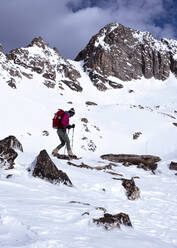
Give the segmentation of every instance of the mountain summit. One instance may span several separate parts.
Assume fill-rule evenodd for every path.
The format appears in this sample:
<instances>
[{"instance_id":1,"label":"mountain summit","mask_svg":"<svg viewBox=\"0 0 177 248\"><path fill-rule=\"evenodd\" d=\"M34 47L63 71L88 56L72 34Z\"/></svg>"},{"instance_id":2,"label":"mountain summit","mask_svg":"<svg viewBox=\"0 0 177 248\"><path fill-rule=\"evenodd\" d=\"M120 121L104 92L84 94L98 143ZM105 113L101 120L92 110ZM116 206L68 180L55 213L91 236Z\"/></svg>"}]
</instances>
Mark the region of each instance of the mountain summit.
<instances>
[{"instance_id":1,"label":"mountain summit","mask_svg":"<svg viewBox=\"0 0 177 248\"><path fill-rule=\"evenodd\" d=\"M177 41L173 40L163 39L160 41L156 40L150 33L146 32L137 31L119 24L109 24L100 30L99 33L92 37L88 44L77 56L75 60L78 61L83 61L84 70L88 72L91 79L98 88L103 90L106 89L106 80L111 76L115 77L123 81L129 81L133 79L139 79L143 76L148 79L154 77L155 79L164 80L169 77L170 71L177 75Z\"/></svg>"},{"instance_id":2,"label":"mountain summit","mask_svg":"<svg viewBox=\"0 0 177 248\"><path fill-rule=\"evenodd\" d=\"M48 44L44 42L41 36L33 39L31 43L25 48L15 49L9 52L6 56L6 60L12 63L17 68L19 68L22 75L30 79L32 79L36 73L41 76L41 80L48 88L53 88L57 85L61 89L63 89L63 85L66 85L73 90L78 91L83 91L78 82L77 79L81 77L79 73L68 61L61 57L57 49L58 48L50 48ZM15 79L14 80L15 83Z\"/></svg>"}]
</instances>

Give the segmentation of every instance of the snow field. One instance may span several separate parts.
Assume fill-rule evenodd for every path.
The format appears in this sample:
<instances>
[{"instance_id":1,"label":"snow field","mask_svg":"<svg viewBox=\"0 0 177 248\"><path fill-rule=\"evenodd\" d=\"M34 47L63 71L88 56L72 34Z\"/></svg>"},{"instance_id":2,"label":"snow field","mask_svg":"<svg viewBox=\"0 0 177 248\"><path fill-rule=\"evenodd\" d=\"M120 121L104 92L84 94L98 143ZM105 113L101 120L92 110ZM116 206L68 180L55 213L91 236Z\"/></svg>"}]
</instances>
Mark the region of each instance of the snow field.
<instances>
[{"instance_id":1,"label":"snow field","mask_svg":"<svg viewBox=\"0 0 177 248\"><path fill-rule=\"evenodd\" d=\"M134 201L127 200L121 181L113 180L113 176L102 171L97 171L77 168L67 165L65 161L53 159L54 163L61 169L67 173L74 185L74 188L67 187L62 185L53 185L43 180L31 177L27 172L24 167L19 165L11 172L14 176L8 179L2 177L1 172L1 223L1 234L3 238L0 242L1 247L34 247L40 247L40 245L45 244L52 248L54 243L58 247L66 245L69 247L99 247L101 241L102 247L106 247L110 242L111 247L117 247L117 242L123 247L132 247L133 240L137 243L144 247L152 247L153 242L156 247L175 247L177 240L175 239L176 225L176 218L174 215L177 201L175 193L176 177L167 168L165 164L161 163L156 176L149 172L139 169L134 166L126 168L120 165L114 167L115 172L123 174L125 178L130 178L137 175L141 179L135 179L137 185L141 191L141 199ZM106 232L102 227L97 227L92 222L92 218L101 217L104 211L96 210L96 207L106 208L108 212L115 214L123 211L129 215L133 225L133 229L122 227L122 230L114 230ZM106 161L87 160L88 165L107 165ZM8 232L10 236L3 236L3 232ZM21 159L20 155L18 159L18 164ZM6 170L3 174L9 174ZM77 203L69 203L74 200ZM83 214L89 211L89 215ZM22 158L24 164L26 159ZM77 161L78 164L83 161Z\"/></svg>"},{"instance_id":2,"label":"snow field","mask_svg":"<svg viewBox=\"0 0 177 248\"><path fill-rule=\"evenodd\" d=\"M12 89L3 82L0 82L1 89L0 94L1 115L0 128L0 140L10 135L15 135L23 145L24 153L20 153L16 160L15 169L7 171L0 168L0 247L5 248L17 247L22 248L59 248L65 247L69 248L82 247L96 248L100 247L123 248L133 248L139 246L145 248L172 248L177 246L177 225L176 208L177 204L176 187L176 175L167 168L172 160L177 160L176 152L177 142L177 129L173 124L176 120L177 101L176 103L177 85L173 75L164 83L154 80L142 80L126 83L123 89L104 92L97 91L86 75L79 80L84 89L81 93L74 92L67 88L63 91L57 89L49 89L41 83L41 77L36 75L32 80L23 79L16 89ZM75 163L83 162L91 166L106 165L110 162L99 159L101 155L107 153L130 153L159 155L162 159L158 166L156 175L135 167L125 167L119 164L114 168L114 172L123 174L124 178L139 177L135 181L141 192L141 199L134 201L128 201L120 181L113 180L111 175L102 171L81 169L68 165L66 161L57 160L51 156L51 151L59 143L56 131L51 128L53 115L59 107L66 110L75 107L76 114L70 121L76 124L74 136L74 153L83 158ZM27 169L32 166L36 157L42 149L46 149L58 168L66 172L74 185L73 189L62 185L53 185L47 182L31 176ZM123 227L119 230L106 231L92 223L92 218L103 216L103 211L95 208L104 207L109 213L114 214L124 212L128 214L134 229ZM92 140L96 147L95 152L90 151L88 145ZM97 102L98 106L86 106L85 101ZM136 131L142 133L137 140L133 140L133 135ZM44 130L49 131L49 136L41 135ZM81 118L88 118L88 123L81 122ZM76 67L80 68L79 63L73 62ZM128 93L131 88L135 93ZM72 130L69 135L72 139ZM11 173L12 177L6 178ZM69 203L73 200L77 203Z\"/></svg>"}]
</instances>

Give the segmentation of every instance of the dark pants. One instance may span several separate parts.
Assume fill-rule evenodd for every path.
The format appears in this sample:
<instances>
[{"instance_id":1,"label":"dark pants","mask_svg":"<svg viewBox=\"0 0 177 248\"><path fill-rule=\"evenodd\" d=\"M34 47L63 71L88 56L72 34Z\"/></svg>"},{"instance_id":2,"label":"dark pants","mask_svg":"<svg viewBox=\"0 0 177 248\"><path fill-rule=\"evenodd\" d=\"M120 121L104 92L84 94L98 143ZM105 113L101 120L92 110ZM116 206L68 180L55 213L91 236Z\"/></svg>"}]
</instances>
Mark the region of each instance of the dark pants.
<instances>
[{"instance_id":1,"label":"dark pants","mask_svg":"<svg viewBox=\"0 0 177 248\"><path fill-rule=\"evenodd\" d=\"M67 150L68 151L72 150L71 149L70 145L70 141L67 133L65 129L59 128L57 129L57 133L61 142L61 144L57 146L58 151L59 150L66 144Z\"/></svg>"}]
</instances>

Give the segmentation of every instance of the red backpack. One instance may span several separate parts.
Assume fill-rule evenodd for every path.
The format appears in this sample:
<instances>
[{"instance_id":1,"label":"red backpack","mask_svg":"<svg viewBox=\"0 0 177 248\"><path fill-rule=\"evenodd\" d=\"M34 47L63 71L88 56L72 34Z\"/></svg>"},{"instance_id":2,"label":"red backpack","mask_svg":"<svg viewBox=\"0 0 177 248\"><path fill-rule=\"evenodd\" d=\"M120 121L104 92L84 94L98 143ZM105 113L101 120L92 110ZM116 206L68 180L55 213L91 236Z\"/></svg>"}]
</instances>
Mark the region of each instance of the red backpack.
<instances>
[{"instance_id":1,"label":"red backpack","mask_svg":"<svg viewBox=\"0 0 177 248\"><path fill-rule=\"evenodd\" d=\"M65 112L61 109L59 109L55 114L53 120L53 126L52 124L53 128L58 128L62 127L60 123L63 116L64 116Z\"/></svg>"}]
</instances>

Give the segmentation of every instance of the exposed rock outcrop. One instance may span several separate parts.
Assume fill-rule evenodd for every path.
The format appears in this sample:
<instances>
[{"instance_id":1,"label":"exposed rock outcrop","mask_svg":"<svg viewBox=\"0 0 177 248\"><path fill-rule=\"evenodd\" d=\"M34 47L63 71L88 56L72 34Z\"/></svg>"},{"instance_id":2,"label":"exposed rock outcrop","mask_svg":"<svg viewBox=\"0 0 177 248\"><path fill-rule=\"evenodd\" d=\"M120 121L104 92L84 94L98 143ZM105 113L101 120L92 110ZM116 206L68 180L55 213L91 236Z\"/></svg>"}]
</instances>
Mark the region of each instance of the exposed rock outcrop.
<instances>
[{"instance_id":1,"label":"exposed rock outcrop","mask_svg":"<svg viewBox=\"0 0 177 248\"><path fill-rule=\"evenodd\" d=\"M75 83L75 81L62 80L62 82L66 85L71 89L75 91L80 92L82 91L82 87L78 84Z\"/></svg>"},{"instance_id":2,"label":"exposed rock outcrop","mask_svg":"<svg viewBox=\"0 0 177 248\"><path fill-rule=\"evenodd\" d=\"M135 140L139 138L141 134L142 136L142 133L140 132L135 132L133 135L133 139Z\"/></svg>"},{"instance_id":3,"label":"exposed rock outcrop","mask_svg":"<svg viewBox=\"0 0 177 248\"><path fill-rule=\"evenodd\" d=\"M11 135L12 136L9 136L5 138L2 140L0 140L0 145L6 146L9 150L9 148L17 149L22 152L23 152L23 148L21 143L20 143L16 137Z\"/></svg>"},{"instance_id":4,"label":"exposed rock outcrop","mask_svg":"<svg viewBox=\"0 0 177 248\"><path fill-rule=\"evenodd\" d=\"M93 83L93 85L97 87L100 91L104 91L108 89L107 85L108 86L112 86L110 87L117 89L119 88L119 89L123 88L123 85L121 84L119 84L108 79L106 79L104 75L102 77L100 74L96 74L96 73L91 71L90 73L89 71L89 76L91 80Z\"/></svg>"},{"instance_id":5,"label":"exposed rock outcrop","mask_svg":"<svg viewBox=\"0 0 177 248\"><path fill-rule=\"evenodd\" d=\"M13 149L19 149L17 150L23 151L23 148L20 142L14 136L10 136L2 140L0 140L0 166L5 168L6 169L12 169L14 166L14 161L18 155L16 151Z\"/></svg>"},{"instance_id":6,"label":"exposed rock outcrop","mask_svg":"<svg viewBox=\"0 0 177 248\"><path fill-rule=\"evenodd\" d=\"M56 153L58 154L53 154L53 156L59 159L66 160L72 160L73 159L77 160L81 159L79 158L75 155L70 156L68 155L62 154Z\"/></svg>"},{"instance_id":7,"label":"exposed rock outcrop","mask_svg":"<svg viewBox=\"0 0 177 248\"><path fill-rule=\"evenodd\" d=\"M130 219L128 215L124 213L121 213L114 215L107 213L106 214L105 212L104 217L102 217L97 219L93 219L93 222L97 224L97 225L101 225L107 230L109 230L115 228L120 228L122 224L123 225L127 226L132 227L132 225Z\"/></svg>"},{"instance_id":8,"label":"exposed rock outcrop","mask_svg":"<svg viewBox=\"0 0 177 248\"><path fill-rule=\"evenodd\" d=\"M169 39L163 39L160 41L154 38L150 33L134 30L117 23L107 25L99 31L99 33L92 37L88 44L76 57L75 61L83 61L83 66L84 70L89 76L94 85L101 91L114 88L119 89L123 88L123 84L117 80L129 81L143 77L150 78L154 77L155 79L164 80L168 78L171 71L177 76L177 41ZM9 86L15 89L24 76L30 79L37 73L41 75L42 83L48 87L53 88L57 87L59 90L63 90L66 86L75 91L80 92L83 90L78 79L82 76L73 61L62 58L56 47L50 48L48 44L44 42L41 36L33 39L31 43L26 47L11 50L8 54L4 55L0 44L0 76L5 79Z\"/></svg>"},{"instance_id":9,"label":"exposed rock outcrop","mask_svg":"<svg viewBox=\"0 0 177 248\"><path fill-rule=\"evenodd\" d=\"M19 68L16 67L13 62L9 61L9 59L1 52L1 48L0 50L0 78L4 78L2 79L5 80L9 86L15 89L16 87L16 83L17 83L21 80L22 76L20 71Z\"/></svg>"},{"instance_id":10,"label":"exposed rock outcrop","mask_svg":"<svg viewBox=\"0 0 177 248\"><path fill-rule=\"evenodd\" d=\"M171 170L177 170L177 162L175 162L171 161L169 168Z\"/></svg>"},{"instance_id":11,"label":"exposed rock outcrop","mask_svg":"<svg viewBox=\"0 0 177 248\"><path fill-rule=\"evenodd\" d=\"M140 198L140 190L135 184L135 182L133 178L129 179L121 178L122 179L118 179L116 180L121 180L122 182L122 186L125 188L127 197L130 200L135 200L139 198Z\"/></svg>"},{"instance_id":12,"label":"exposed rock outcrop","mask_svg":"<svg viewBox=\"0 0 177 248\"><path fill-rule=\"evenodd\" d=\"M88 123L88 119L86 118L82 118L81 121L87 124Z\"/></svg>"},{"instance_id":13,"label":"exposed rock outcrop","mask_svg":"<svg viewBox=\"0 0 177 248\"><path fill-rule=\"evenodd\" d=\"M85 104L89 106L94 106L99 105L97 103L90 101L86 101Z\"/></svg>"},{"instance_id":14,"label":"exposed rock outcrop","mask_svg":"<svg viewBox=\"0 0 177 248\"><path fill-rule=\"evenodd\" d=\"M11 148L7 148L6 146L0 145L0 167L4 167L6 169L13 169L14 167L14 161L18 155L17 152L16 152Z\"/></svg>"},{"instance_id":15,"label":"exposed rock outcrop","mask_svg":"<svg viewBox=\"0 0 177 248\"><path fill-rule=\"evenodd\" d=\"M43 130L45 131L42 131L42 135L45 136L49 136L49 132L47 130Z\"/></svg>"},{"instance_id":16,"label":"exposed rock outcrop","mask_svg":"<svg viewBox=\"0 0 177 248\"><path fill-rule=\"evenodd\" d=\"M55 48L51 49L46 42L40 37L33 39L31 43L25 48L22 48L11 50L6 56L9 61L13 61L14 64L21 66L22 74L27 77L31 79L31 73L27 73L25 70L26 69L29 69L32 73L35 72L42 75L43 79L43 82L47 87L54 88L57 82L61 84L63 83L69 87L73 90L78 91L82 91L82 88L77 80L77 79L81 77L80 73L68 61L61 57L57 49ZM23 73L23 67L24 71Z\"/></svg>"},{"instance_id":17,"label":"exposed rock outcrop","mask_svg":"<svg viewBox=\"0 0 177 248\"><path fill-rule=\"evenodd\" d=\"M35 177L39 177L42 179L48 180L50 182L55 184L60 183L62 183L68 186L72 186L72 183L67 174L62 171L57 169L57 168L53 162L50 158L46 150L42 150L38 156L36 160L35 166L32 175Z\"/></svg>"},{"instance_id":18,"label":"exposed rock outcrop","mask_svg":"<svg viewBox=\"0 0 177 248\"><path fill-rule=\"evenodd\" d=\"M138 167L136 168L142 168L145 170L149 170L153 171L157 169L157 162L159 162L161 160L160 157L151 155L143 155L125 154L105 154L107 155L102 155L101 158L104 159L114 162L123 163L124 166L128 166L135 165Z\"/></svg>"},{"instance_id":19,"label":"exposed rock outcrop","mask_svg":"<svg viewBox=\"0 0 177 248\"><path fill-rule=\"evenodd\" d=\"M146 78L150 78L154 77L155 79L164 80L169 77L170 71L177 75L177 41L164 39L160 41L156 40L149 32L141 32L124 26L118 23L107 25L99 31L99 33L92 37L88 45L76 56L75 61L84 61L84 70L88 72L91 80L92 80L94 85L100 90L106 90L107 86L112 86L113 88L120 87L110 83L108 78L112 76L124 81L129 81L133 79L138 79L143 76Z\"/></svg>"}]
</instances>

